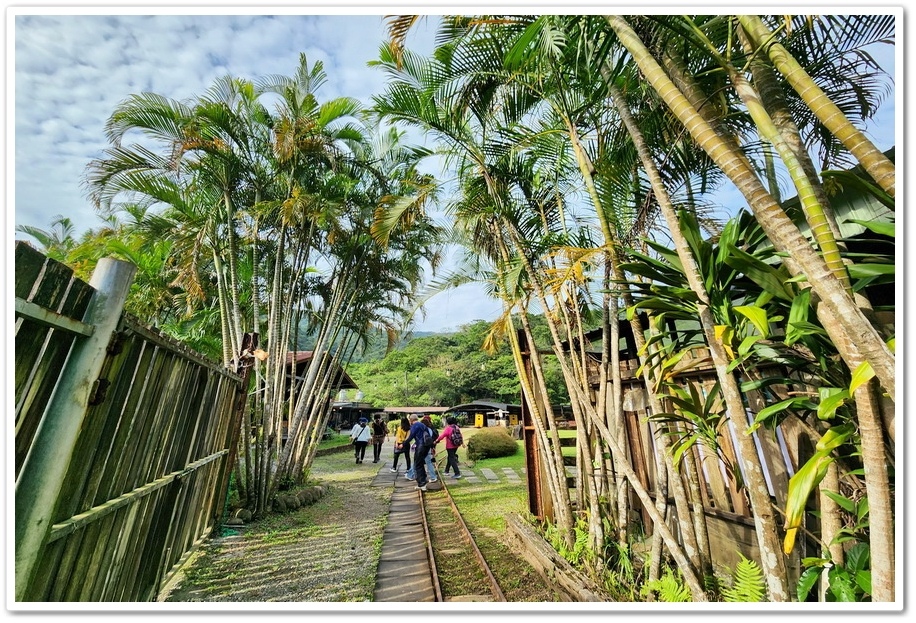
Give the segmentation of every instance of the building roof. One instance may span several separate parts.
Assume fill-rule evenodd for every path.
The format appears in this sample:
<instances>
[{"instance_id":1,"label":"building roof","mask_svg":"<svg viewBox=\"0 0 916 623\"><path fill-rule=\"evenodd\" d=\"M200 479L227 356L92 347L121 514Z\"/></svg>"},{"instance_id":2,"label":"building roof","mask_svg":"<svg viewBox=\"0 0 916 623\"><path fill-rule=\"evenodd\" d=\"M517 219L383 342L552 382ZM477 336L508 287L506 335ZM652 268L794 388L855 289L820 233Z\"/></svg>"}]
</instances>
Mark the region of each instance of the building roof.
<instances>
[{"instance_id":1,"label":"building roof","mask_svg":"<svg viewBox=\"0 0 916 623\"><path fill-rule=\"evenodd\" d=\"M313 351L289 351L286 358L288 366L295 365L295 375L297 378L302 377L307 363L313 358ZM331 366L335 370L334 385L339 389L358 389L358 386L341 366L337 362L335 358Z\"/></svg>"},{"instance_id":2,"label":"building roof","mask_svg":"<svg viewBox=\"0 0 916 623\"><path fill-rule=\"evenodd\" d=\"M449 407L435 406L396 406L392 407L384 407L384 412L389 413L419 414L424 413L443 413L449 410Z\"/></svg>"},{"instance_id":3,"label":"building roof","mask_svg":"<svg viewBox=\"0 0 916 623\"><path fill-rule=\"evenodd\" d=\"M521 405L516 405L500 402L485 400L478 400L473 402L454 406L447 409L448 412L473 411L486 410L489 412L520 413L521 409Z\"/></svg>"}]
</instances>

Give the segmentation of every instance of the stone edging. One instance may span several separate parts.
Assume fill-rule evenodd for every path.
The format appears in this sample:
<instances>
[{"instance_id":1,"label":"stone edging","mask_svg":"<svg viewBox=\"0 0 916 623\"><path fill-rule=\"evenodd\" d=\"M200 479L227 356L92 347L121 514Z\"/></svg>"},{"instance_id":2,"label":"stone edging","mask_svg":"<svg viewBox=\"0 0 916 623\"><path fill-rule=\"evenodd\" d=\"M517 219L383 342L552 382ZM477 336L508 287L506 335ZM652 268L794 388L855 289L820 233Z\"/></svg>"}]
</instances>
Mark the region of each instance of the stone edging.
<instances>
[{"instance_id":1,"label":"stone edging","mask_svg":"<svg viewBox=\"0 0 916 623\"><path fill-rule=\"evenodd\" d=\"M338 453L343 451L347 449L352 449L353 445L348 443L343 445L320 449L316 451L315 456L323 456Z\"/></svg>"},{"instance_id":2,"label":"stone edging","mask_svg":"<svg viewBox=\"0 0 916 623\"><path fill-rule=\"evenodd\" d=\"M568 601L579 602L609 602L613 600L590 579L571 565L555 551L532 526L515 513L506 517L507 533L513 543L537 572L566 596Z\"/></svg>"}]
</instances>

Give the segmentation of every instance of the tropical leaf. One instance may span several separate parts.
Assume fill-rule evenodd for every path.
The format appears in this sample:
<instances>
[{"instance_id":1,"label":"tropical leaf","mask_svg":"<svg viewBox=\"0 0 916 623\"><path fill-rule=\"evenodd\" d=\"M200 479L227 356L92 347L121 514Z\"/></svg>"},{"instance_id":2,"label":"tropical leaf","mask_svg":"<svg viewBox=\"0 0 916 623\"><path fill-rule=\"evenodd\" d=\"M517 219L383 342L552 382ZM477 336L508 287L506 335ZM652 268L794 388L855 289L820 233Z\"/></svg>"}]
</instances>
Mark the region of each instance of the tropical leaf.
<instances>
[{"instance_id":1,"label":"tropical leaf","mask_svg":"<svg viewBox=\"0 0 916 623\"><path fill-rule=\"evenodd\" d=\"M895 238L895 222L884 222L872 220L849 219L849 221L860 225L877 234Z\"/></svg>"},{"instance_id":2,"label":"tropical leaf","mask_svg":"<svg viewBox=\"0 0 916 623\"><path fill-rule=\"evenodd\" d=\"M754 306L736 306L732 309L743 315L750 320L752 324L756 327L761 336L765 337L769 337L769 323L766 310L760 307Z\"/></svg>"},{"instance_id":3,"label":"tropical leaf","mask_svg":"<svg viewBox=\"0 0 916 623\"><path fill-rule=\"evenodd\" d=\"M731 247L725 261L729 266L743 273L765 290L785 301L792 301L796 293L787 285L790 276L785 268L781 266L777 268L766 263L736 247Z\"/></svg>"},{"instance_id":4,"label":"tropical leaf","mask_svg":"<svg viewBox=\"0 0 916 623\"><path fill-rule=\"evenodd\" d=\"M821 575L821 568L818 566L807 568L803 571L796 587L796 594L799 602L802 603L806 602L811 589L815 587L820 579Z\"/></svg>"},{"instance_id":5,"label":"tropical leaf","mask_svg":"<svg viewBox=\"0 0 916 623\"><path fill-rule=\"evenodd\" d=\"M833 461L831 454L834 450L842 445L854 432L850 424L829 429L817 444L815 453L789 480L786 502L785 517L786 534L784 540L784 553L789 556L794 548L795 538L803 516L806 503L811 494L824 477L829 466Z\"/></svg>"},{"instance_id":6,"label":"tropical leaf","mask_svg":"<svg viewBox=\"0 0 916 623\"><path fill-rule=\"evenodd\" d=\"M864 361L857 366L853 373L849 388L849 394L853 394L862 386L870 381L875 375L874 371L870 363L866 361Z\"/></svg>"},{"instance_id":7,"label":"tropical leaf","mask_svg":"<svg viewBox=\"0 0 916 623\"><path fill-rule=\"evenodd\" d=\"M817 416L821 421L829 421L835 416L836 410L844 404L850 397L850 392L840 388L835 388L821 387L819 390L820 401L818 405Z\"/></svg>"},{"instance_id":8,"label":"tropical leaf","mask_svg":"<svg viewBox=\"0 0 916 623\"><path fill-rule=\"evenodd\" d=\"M786 330L785 341L786 345L793 345L809 333L803 330L802 324L808 321L810 309L810 289L804 287L792 301Z\"/></svg>"}]
</instances>

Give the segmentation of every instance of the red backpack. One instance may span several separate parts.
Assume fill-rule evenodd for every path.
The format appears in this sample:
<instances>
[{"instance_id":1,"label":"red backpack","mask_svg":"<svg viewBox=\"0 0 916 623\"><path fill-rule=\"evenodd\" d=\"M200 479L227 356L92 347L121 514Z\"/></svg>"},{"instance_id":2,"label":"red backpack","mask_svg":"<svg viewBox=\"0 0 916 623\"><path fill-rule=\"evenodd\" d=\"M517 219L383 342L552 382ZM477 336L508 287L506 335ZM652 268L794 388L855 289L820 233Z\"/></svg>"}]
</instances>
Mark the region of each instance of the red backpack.
<instances>
[{"instance_id":1,"label":"red backpack","mask_svg":"<svg viewBox=\"0 0 916 623\"><path fill-rule=\"evenodd\" d=\"M463 444L463 435L460 429L457 424L453 424L455 425L451 425L452 429L449 435L449 439L453 446L458 447Z\"/></svg>"}]
</instances>

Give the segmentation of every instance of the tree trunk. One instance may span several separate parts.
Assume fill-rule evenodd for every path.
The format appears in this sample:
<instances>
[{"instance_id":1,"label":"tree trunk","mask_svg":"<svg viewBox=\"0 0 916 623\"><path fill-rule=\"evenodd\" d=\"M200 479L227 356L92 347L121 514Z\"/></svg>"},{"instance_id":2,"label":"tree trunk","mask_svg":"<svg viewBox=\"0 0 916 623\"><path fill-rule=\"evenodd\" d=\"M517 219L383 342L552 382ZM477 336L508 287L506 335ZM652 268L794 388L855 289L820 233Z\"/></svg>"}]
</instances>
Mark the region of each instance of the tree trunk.
<instances>
[{"instance_id":1,"label":"tree trunk","mask_svg":"<svg viewBox=\"0 0 916 623\"><path fill-rule=\"evenodd\" d=\"M769 194L743 158L727 145L701 117L668 78L624 19L619 16L604 16L638 64L643 74L682 122L697 142L732 181L746 199L754 214L776 249L794 258L802 272L794 272L795 277L804 275L826 305L833 311L838 323L824 326L835 343L841 339L855 342L864 358L871 366L885 390L893 396L895 392L895 358L878 333L859 310L855 302L777 202Z\"/></svg>"},{"instance_id":2,"label":"tree trunk","mask_svg":"<svg viewBox=\"0 0 916 623\"><path fill-rule=\"evenodd\" d=\"M829 131L833 133L861 164L865 170L891 197L895 197L895 165L869 140L865 134L857 129L834 103L817 85L785 48L774 37L758 15L739 15L738 19L755 47L763 47L776 67Z\"/></svg>"}]
</instances>

